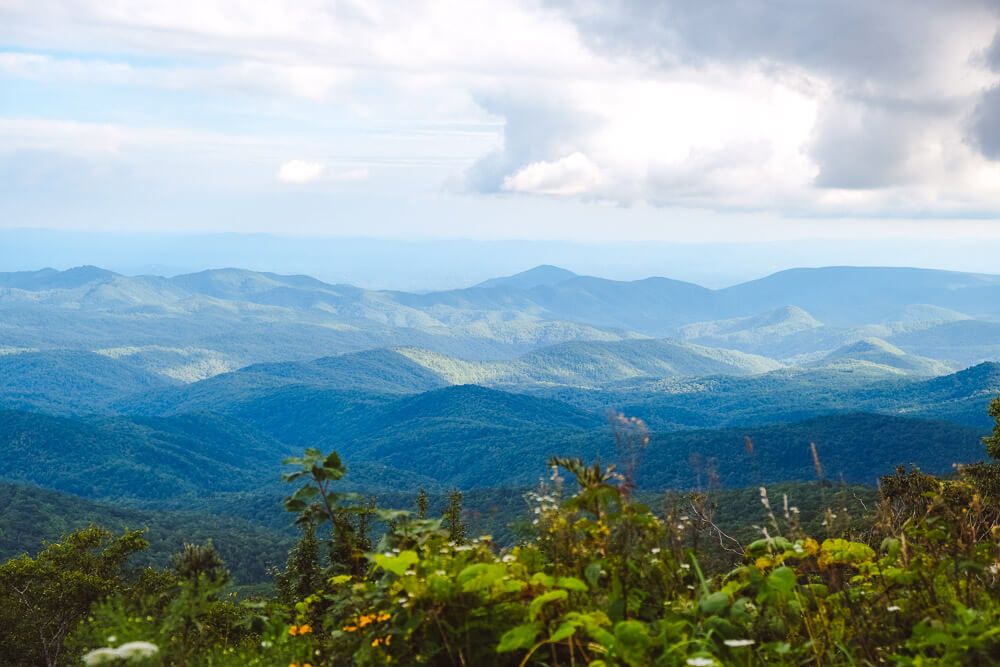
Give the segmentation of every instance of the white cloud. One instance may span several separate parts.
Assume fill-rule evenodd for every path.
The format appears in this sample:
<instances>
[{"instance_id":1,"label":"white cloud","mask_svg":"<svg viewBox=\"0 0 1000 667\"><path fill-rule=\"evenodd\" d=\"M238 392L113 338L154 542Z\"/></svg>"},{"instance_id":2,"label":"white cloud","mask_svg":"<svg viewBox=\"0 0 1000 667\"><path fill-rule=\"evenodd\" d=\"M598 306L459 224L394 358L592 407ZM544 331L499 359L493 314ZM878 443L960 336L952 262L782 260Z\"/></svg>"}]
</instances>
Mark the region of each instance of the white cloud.
<instances>
[{"instance_id":1,"label":"white cloud","mask_svg":"<svg viewBox=\"0 0 1000 667\"><path fill-rule=\"evenodd\" d=\"M368 164L379 168L378 187L403 188L419 180L426 193L450 178L475 191L524 193L723 211L768 211L780 215L960 215L1000 210L1000 161L991 161L963 136L963 128L984 88L999 82L980 56L996 34L994 12L976 0L961 3L836 1L818 3L819 8L782 8L779 22L768 3L749 3L734 9L728 3L673 0L654 3L581 3L593 16L560 11L557 0L416 0L406 3L361 1L121 0L8 0L4 7L3 43L19 50L0 54L0 75L56 85L88 83L88 95L101 86L174 90L184 112L170 117L171 109L114 109L118 121L198 123L189 105L203 95L213 131L234 119L247 135L295 133L294 138L269 136L266 148L223 142L212 147L266 180L287 155L345 155L338 164L294 160L283 163L276 176L281 183L366 181ZM131 131L109 122L84 145L158 162L152 152L184 149L134 140ZM235 92L251 97L236 104L218 104L217 95ZM178 139L209 150L190 125ZM859 29L840 40L826 39L846 22ZM58 135L33 137L35 144L67 143ZM381 178L386 167L396 170L396 180Z\"/></svg>"},{"instance_id":2,"label":"white cloud","mask_svg":"<svg viewBox=\"0 0 1000 667\"><path fill-rule=\"evenodd\" d=\"M517 192L566 196L586 194L593 191L601 179L600 169L583 154L579 152L575 152L554 162L537 162L529 164L512 175L505 177L503 184L503 190Z\"/></svg>"},{"instance_id":3,"label":"white cloud","mask_svg":"<svg viewBox=\"0 0 1000 667\"><path fill-rule=\"evenodd\" d=\"M277 173L277 177L280 182L291 184L305 184L314 182L320 179L325 169L325 165L320 162L301 160L296 159L288 161L281 165Z\"/></svg>"}]
</instances>

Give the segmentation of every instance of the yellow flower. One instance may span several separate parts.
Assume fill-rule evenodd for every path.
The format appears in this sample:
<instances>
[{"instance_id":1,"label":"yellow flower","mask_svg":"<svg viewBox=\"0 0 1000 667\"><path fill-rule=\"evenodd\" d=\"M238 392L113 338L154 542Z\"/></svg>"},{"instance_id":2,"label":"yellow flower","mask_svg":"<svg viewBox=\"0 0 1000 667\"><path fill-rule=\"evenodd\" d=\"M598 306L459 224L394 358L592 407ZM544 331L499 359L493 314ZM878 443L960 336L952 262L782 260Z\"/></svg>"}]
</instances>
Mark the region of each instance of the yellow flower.
<instances>
[{"instance_id":1,"label":"yellow flower","mask_svg":"<svg viewBox=\"0 0 1000 667\"><path fill-rule=\"evenodd\" d=\"M293 625L288 629L289 635L294 636L298 634L298 630L297 626Z\"/></svg>"},{"instance_id":2,"label":"yellow flower","mask_svg":"<svg viewBox=\"0 0 1000 667\"><path fill-rule=\"evenodd\" d=\"M342 630L346 632L354 632L358 630L358 627L354 625L343 626Z\"/></svg>"},{"instance_id":3,"label":"yellow flower","mask_svg":"<svg viewBox=\"0 0 1000 667\"><path fill-rule=\"evenodd\" d=\"M307 634L311 632L311 626L307 624L299 626L298 631L300 635L302 635Z\"/></svg>"},{"instance_id":4,"label":"yellow flower","mask_svg":"<svg viewBox=\"0 0 1000 667\"><path fill-rule=\"evenodd\" d=\"M755 566L759 569L765 569L773 564L773 562L770 558L764 557L760 557L755 560Z\"/></svg>"}]
</instances>

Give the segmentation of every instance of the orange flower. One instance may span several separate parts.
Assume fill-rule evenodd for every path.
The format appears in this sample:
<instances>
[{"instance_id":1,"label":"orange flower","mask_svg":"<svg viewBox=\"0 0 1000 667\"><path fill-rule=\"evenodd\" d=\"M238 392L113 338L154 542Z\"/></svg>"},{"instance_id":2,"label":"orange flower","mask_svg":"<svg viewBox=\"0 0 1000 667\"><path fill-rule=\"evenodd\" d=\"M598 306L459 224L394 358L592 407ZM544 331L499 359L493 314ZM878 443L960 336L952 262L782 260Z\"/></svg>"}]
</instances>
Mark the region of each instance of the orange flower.
<instances>
[{"instance_id":1,"label":"orange flower","mask_svg":"<svg viewBox=\"0 0 1000 667\"><path fill-rule=\"evenodd\" d=\"M297 626L293 625L288 629L289 635L294 636L298 634L298 630ZM293 663L293 664L293 665L289 667L299 667Z\"/></svg>"},{"instance_id":2,"label":"orange flower","mask_svg":"<svg viewBox=\"0 0 1000 667\"><path fill-rule=\"evenodd\" d=\"M299 626L298 631L300 635L307 634L311 632L311 626L307 624L306 624Z\"/></svg>"},{"instance_id":3,"label":"orange flower","mask_svg":"<svg viewBox=\"0 0 1000 667\"><path fill-rule=\"evenodd\" d=\"M353 625L343 626L342 630L346 632L354 632L358 630L358 626Z\"/></svg>"}]
</instances>

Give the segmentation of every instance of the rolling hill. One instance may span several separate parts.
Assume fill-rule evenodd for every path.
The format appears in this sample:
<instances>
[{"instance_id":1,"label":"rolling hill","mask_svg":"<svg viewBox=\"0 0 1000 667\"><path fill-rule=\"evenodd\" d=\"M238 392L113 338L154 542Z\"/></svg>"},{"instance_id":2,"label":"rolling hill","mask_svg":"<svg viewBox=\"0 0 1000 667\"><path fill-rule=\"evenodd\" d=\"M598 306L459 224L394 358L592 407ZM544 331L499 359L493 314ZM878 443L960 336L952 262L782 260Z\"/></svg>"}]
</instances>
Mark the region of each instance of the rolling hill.
<instances>
[{"instance_id":1,"label":"rolling hill","mask_svg":"<svg viewBox=\"0 0 1000 667\"><path fill-rule=\"evenodd\" d=\"M906 375L927 376L936 376L948 374L954 369L947 364L927 358L908 354L901 349L879 338L867 338L842 346L812 365L836 368L855 368L861 371L868 370L876 372L884 371L895 372Z\"/></svg>"},{"instance_id":2,"label":"rolling hill","mask_svg":"<svg viewBox=\"0 0 1000 667\"><path fill-rule=\"evenodd\" d=\"M701 345L764 355L795 363L814 360L846 344L868 337L879 337L909 353L945 362L975 363L1000 356L995 328L1000 327L1000 277L918 269L839 267L796 269L719 290L659 277L624 282L574 274L556 267L543 266L512 276L489 280L473 287L419 294L333 285L305 276L287 276L236 269L218 269L173 277L123 276L96 267L0 274L0 348L101 350L133 349L132 361L148 370L186 381L255 363L271 361L299 361L374 348L417 347L469 360L508 360L542 347L571 342L679 338ZM166 350L198 351L195 360L169 359Z\"/></svg>"},{"instance_id":3,"label":"rolling hill","mask_svg":"<svg viewBox=\"0 0 1000 667\"><path fill-rule=\"evenodd\" d=\"M42 411L59 414L80 414L102 411L110 402L131 394L164 388L177 384L175 380L96 353L70 350L52 350L0 355L0 407L8 409L22 409Z\"/></svg>"}]
</instances>

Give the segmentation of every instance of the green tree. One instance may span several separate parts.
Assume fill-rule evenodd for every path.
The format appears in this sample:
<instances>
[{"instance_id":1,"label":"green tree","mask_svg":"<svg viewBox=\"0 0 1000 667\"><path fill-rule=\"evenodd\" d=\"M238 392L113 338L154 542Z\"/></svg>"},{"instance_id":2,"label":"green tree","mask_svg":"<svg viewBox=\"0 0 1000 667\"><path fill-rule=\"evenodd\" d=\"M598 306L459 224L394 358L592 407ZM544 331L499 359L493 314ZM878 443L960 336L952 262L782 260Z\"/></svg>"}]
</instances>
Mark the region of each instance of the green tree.
<instances>
[{"instance_id":1,"label":"green tree","mask_svg":"<svg viewBox=\"0 0 1000 667\"><path fill-rule=\"evenodd\" d=\"M304 598L319 588L322 581L322 568L319 555L319 544L316 537L315 524L307 523L303 528L303 535L288 554L285 570L276 575L276 587L278 599L286 604L291 604Z\"/></svg>"},{"instance_id":2,"label":"green tree","mask_svg":"<svg viewBox=\"0 0 1000 667\"><path fill-rule=\"evenodd\" d=\"M456 489L450 493L443 521L444 526L448 532L450 539L460 544L465 542L466 537L466 527L463 521L462 515L463 511L462 507L463 495L460 490Z\"/></svg>"},{"instance_id":3,"label":"green tree","mask_svg":"<svg viewBox=\"0 0 1000 667\"><path fill-rule=\"evenodd\" d=\"M988 409L989 415L995 419L995 423L992 434L983 438L983 441L991 458L1000 461L1000 396L991 402Z\"/></svg>"},{"instance_id":4,"label":"green tree","mask_svg":"<svg viewBox=\"0 0 1000 667\"><path fill-rule=\"evenodd\" d=\"M294 494L285 500L285 509L297 513L296 524L314 522L320 524L327 522L331 524L330 559L331 570L336 573L349 573L356 576L364 572L366 539L359 531L359 523L364 522L367 531L367 513L364 521L359 521L358 516L370 511L363 507L354 507L347 501L356 500L356 495L337 492L332 487L333 483L341 479L347 471L335 450L325 456L320 450L308 448L303 457L286 458L284 464L298 466L298 470L283 475L286 482L304 482Z\"/></svg>"},{"instance_id":5,"label":"green tree","mask_svg":"<svg viewBox=\"0 0 1000 667\"><path fill-rule=\"evenodd\" d=\"M59 542L50 544L34 558L24 555L0 565L0 628L0 654L7 665L56 665L70 662L63 649L64 639L87 613L93 603L113 594L129 590L137 580L127 568L129 557L149 546L141 531L128 531L116 537L109 531L96 527L90 527L73 532Z\"/></svg>"},{"instance_id":6,"label":"green tree","mask_svg":"<svg viewBox=\"0 0 1000 667\"><path fill-rule=\"evenodd\" d=\"M418 492L416 500L417 516L418 519L426 519L427 517L429 501L428 499L428 495L425 489L421 487Z\"/></svg>"}]
</instances>

